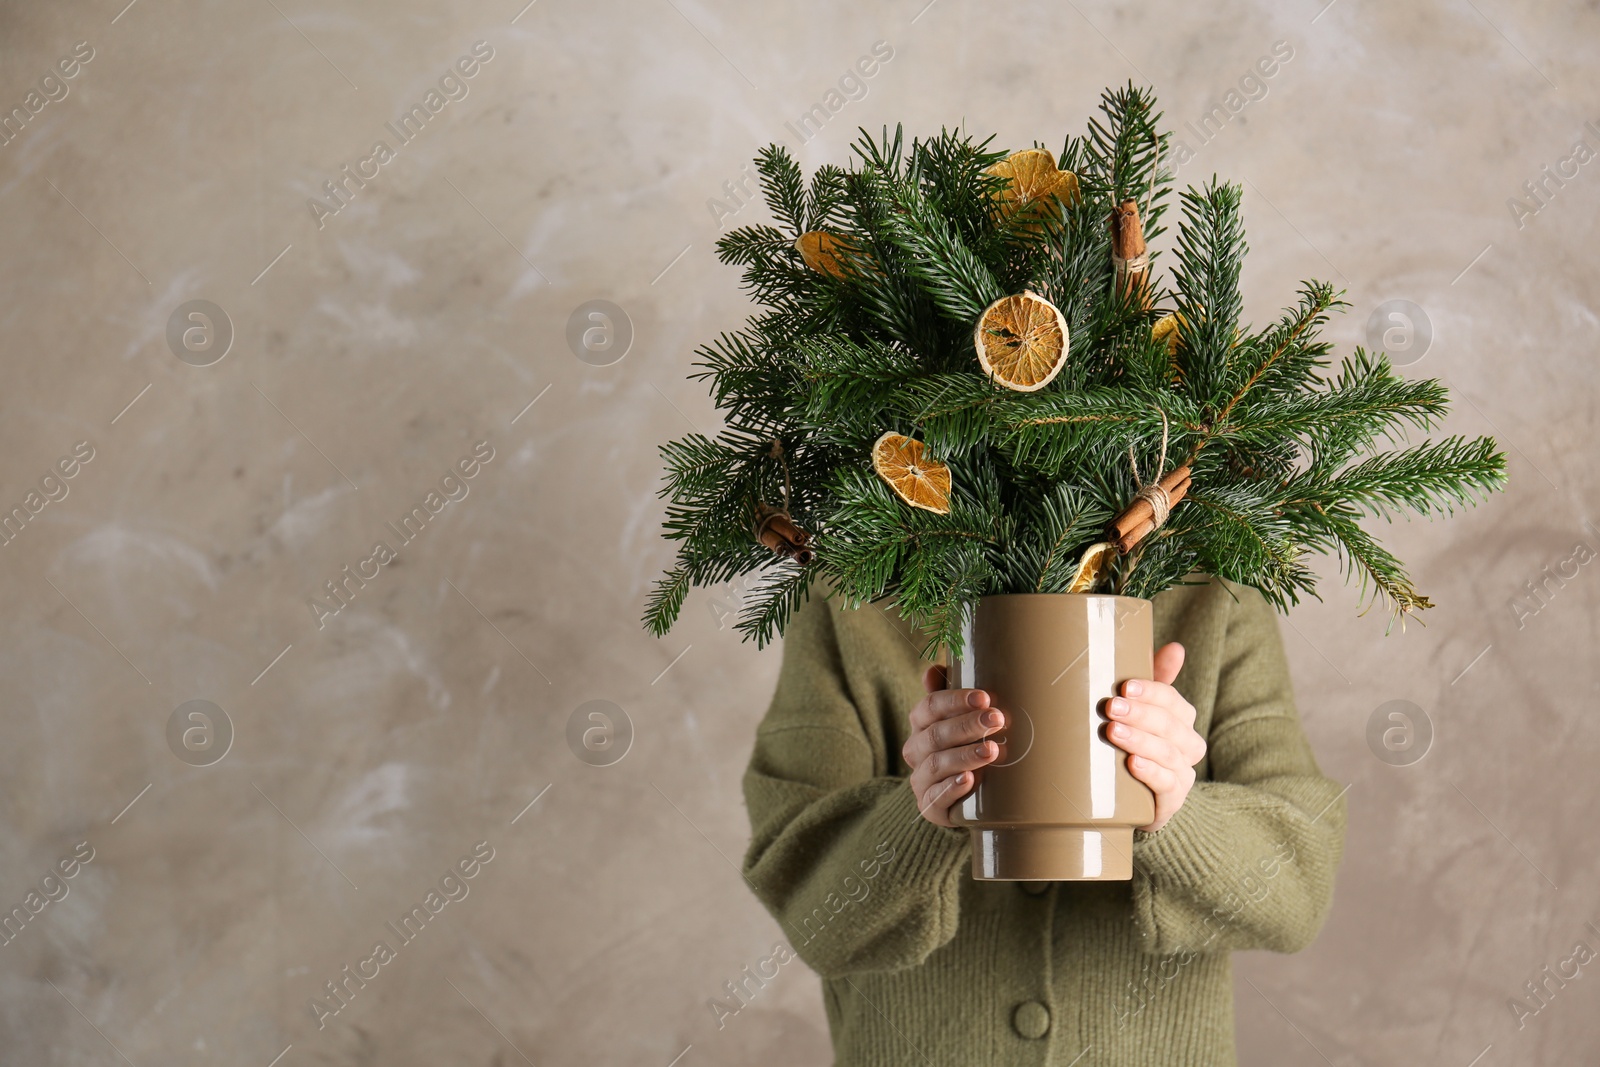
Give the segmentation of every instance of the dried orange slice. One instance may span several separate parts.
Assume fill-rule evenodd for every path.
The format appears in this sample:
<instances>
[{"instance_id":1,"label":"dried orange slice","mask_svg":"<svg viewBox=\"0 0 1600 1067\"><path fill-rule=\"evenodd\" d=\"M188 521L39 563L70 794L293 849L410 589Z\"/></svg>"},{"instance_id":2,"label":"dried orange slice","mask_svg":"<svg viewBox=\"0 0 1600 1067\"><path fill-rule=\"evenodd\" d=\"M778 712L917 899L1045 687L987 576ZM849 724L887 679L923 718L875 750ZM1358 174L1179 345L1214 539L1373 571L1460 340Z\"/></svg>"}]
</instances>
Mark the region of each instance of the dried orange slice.
<instances>
[{"instance_id":1,"label":"dried orange slice","mask_svg":"<svg viewBox=\"0 0 1600 1067\"><path fill-rule=\"evenodd\" d=\"M846 255L854 250L854 246L845 239L825 231L813 231L801 235L794 243L794 247L808 267L821 273L838 278L846 276L849 272Z\"/></svg>"},{"instance_id":2,"label":"dried orange slice","mask_svg":"<svg viewBox=\"0 0 1600 1067\"><path fill-rule=\"evenodd\" d=\"M974 331L974 343L979 362L986 374L999 383L1016 391L1029 392L1041 389L1054 378L1065 364L1068 352L1068 331L1064 316L1053 304L1031 291L1003 297L985 309Z\"/></svg>"},{"instance_id":3,"label":"dried orange slice","mask_svg":"<svg viewBox=\"0 0 1600 1067\"><path fill-rule=\"evenodd\" d=\"M1158 341L1166 340L1168 356L1176 356L1179 340L1179 328L1183 320L1177 313L1171 313L1160 318L1152 327L1152 340Z\"/></svg>"},{"instance_id":4,"label":"dried orange slice","mask_svg":"<svg viewBox=\"0 0 1600 1067\"><path fill-rule=\"evenodd\" d=\"M894 432L886 432L874 443L872 451L873 469L904 502L914 507L940 514L948 514L951 485L951 472L947 465L925 457L923 442Z\"/></svg>"},{"instance_id":5,"label":"dried orange slice","mask_svg":"<svg viewBox=\"0 0 1600 1067\"><path fill-rule=\"evenodd\" d=\"M1161 317L1152 327L1152 341L1165 341L1171 375L1175 382L1183 377L1183 369L1177 358L1177 353L1180 342L1179 327L1186 322L1180 314L1172 313Z\"/></svg>"},{"instance_id":6,"label":"dried orange slice","mask_svg":"<svg viewBox=\"0 0 1600 1067\"><path fill-rule=\"evenodd\" d=\"M1090 592L1107 571L1117 555L1116 544L1109 542L1099 542L1086 549L1067 591L1071 593Z\"/></svg>"},{"instance_id":7,"label":"dried orange slice","mask_svg":"<svg viewBox=\"0 0 1600 1067\"><path fill-rule=\"evenodd\" d=\"M985 173L1009 178L1008 184L996 194L1002 214L1008 216L1021 212L1042 213L1053 210L1050 199L1056 197L1071 205L1080 198L1078 179L1072 172L1059 170L1053 154L1040 149L1028 149L1013 153L1003 160L985 169Z\"/></svg>"}]
</instances>

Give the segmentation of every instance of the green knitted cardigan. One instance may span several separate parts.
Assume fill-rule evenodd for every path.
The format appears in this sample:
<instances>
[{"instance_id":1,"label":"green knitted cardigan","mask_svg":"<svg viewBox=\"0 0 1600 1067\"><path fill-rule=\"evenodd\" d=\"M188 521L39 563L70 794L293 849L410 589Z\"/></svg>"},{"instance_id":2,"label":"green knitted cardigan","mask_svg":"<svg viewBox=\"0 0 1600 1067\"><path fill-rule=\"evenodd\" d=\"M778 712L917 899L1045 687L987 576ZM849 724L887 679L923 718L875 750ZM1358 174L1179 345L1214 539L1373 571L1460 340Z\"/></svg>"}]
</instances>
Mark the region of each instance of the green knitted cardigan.
<instances>
[{"instance_id":1,"label":"green knitted cardigan","mask_svg":"<svg viewBox=\"0 0 1600 1067\"><path fill-rule=\"evenodd\" d=\"M793 951L819 975L839 1067L1001 1065L1227 1067L1235 1064L1230 950L1299 951L1311 942L1328 913L1346 825L1342 788L1320 772L1297 717L1275 612L1257 591L1215 579L1163 592L1153 600L1154 642L1182 641L1188 657L1175 686L1197 709L1196 726L1209 748L1181 810L1156 834L1136 831L1132 882L984 882L971 879L969 831L935 826L920 817L901 754L910 710L921 697L923 635L881 603L847 610L829 587L817 584L786 630L779 681L743 780L752 836L742 867L748 882L782 927Z\"/></svg>"}]
</instances>

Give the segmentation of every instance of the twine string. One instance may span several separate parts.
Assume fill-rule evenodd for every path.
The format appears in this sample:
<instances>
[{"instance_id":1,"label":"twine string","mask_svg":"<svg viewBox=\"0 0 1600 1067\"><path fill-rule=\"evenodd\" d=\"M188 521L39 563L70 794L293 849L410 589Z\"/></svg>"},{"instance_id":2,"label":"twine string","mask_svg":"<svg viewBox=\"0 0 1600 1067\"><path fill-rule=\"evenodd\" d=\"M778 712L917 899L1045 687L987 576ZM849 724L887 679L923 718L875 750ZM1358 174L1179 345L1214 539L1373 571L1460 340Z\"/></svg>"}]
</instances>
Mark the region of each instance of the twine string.
<instances>
[{"instance_id":1,"label":"twine string","mask_svg":"<svg viewBox=\"0 0 1600 1067\"><path fill-rule=\"evenodd\" d=\"M790 510L790 495L791 491L789 470L785 451L780 438L774 438L772 442L771 455L779 459L783 475L783 509L787 514Z\"/></svg>"},{"instance_id":2,"label":"twine string","mask_svg":"<svg viewBox=\"0 0 1600 1067\"><path fill-rule=\"evenodd\" d=\"M1156 478L1147 484L1143 482L1139 472L1133 445L1129 446L1130 467L1136 484L1141 485L1135 495L1135 500L1143 500L1150 506L1152 513L1152 530L1160 528L1170 515L1172 503L1169 493L1160 485L1160 478L1165 471L1168 456L1169 434L1169 423L1163 409L1158 408L1163 424L1160 462L1156 470Z\"/></svg>"},{"instance_id":3,"label":"twine string","mask_svg":"<svg viewBox=\"0 0 1600 1067\"><path fill-rule=\"evenodd\" d=\"M1144 208L1142 214L1142 219L1148 220L1150 202L1153 191L1153 187L1159 172L1159 166L1161 151L1161 139L1159 134L1154 134L1155 152L1150 179L1147 188Z\"/></svg>"},{"instance_id":4,"label":"twine string","mask_svg":"<svg viewBox=\"0 0 1600 1067\"><path fill-rule=\"evenodd\" d=\"M751 531L756 540L763 543L762 535L779 511L766 504L764 500L757 502L747 493L746 499L751 505L753 512ZM790 500L791 496L790 475L784 447L780 438L774 438L768 453L769 457L778 459L783 475L783 506L780 512L787 517L791 514Z\"/></svg>"},{"instance_id":5,"label":"twine string","mask_svg":"<svg viewBox=\"0 0 1600 1067\"><path fill-rule=\"evenodd\" d=\"M1149 268L1150 259L1148 250L1130 258L1122 258L1113 253L1112 260L1115 272L1120 276L1125 276L1134 271L1143 271Z\"/></svg>"},{"instance_id":6,"label":"twine string","mask_svg":"<svg viewBox=\"0 0 1600 1067\"><path fill-rule=\"evenodd\" d=\"M1136 272L1147 272L1150 265L1150 256L1148 250L1130 258L1123 258L1116 255L1113 250L1112 257L1114 272L1119 278L1125 278ZM1155 148L1155 155L1141 213L1141 222L1148 220L1151 199L1153 194L1153 188L1159 169L1161 150L1161 143L1159 135L1154 138Z\"/></svg>"},{"instance_id":7,"label":"twine string","mask_svg":"<svg viewBox=\"0 0 1600 1067\"><path fill-rule=\"evenodd\" d=\"M1170 513L1172 504L1168 492L1158 484L1152 483L1141 488L1136 495L1135 500L1144 500L1150 505L1152 513L1152 529L1160 528L1165 522Z\"/></svg>"}]
</instances>

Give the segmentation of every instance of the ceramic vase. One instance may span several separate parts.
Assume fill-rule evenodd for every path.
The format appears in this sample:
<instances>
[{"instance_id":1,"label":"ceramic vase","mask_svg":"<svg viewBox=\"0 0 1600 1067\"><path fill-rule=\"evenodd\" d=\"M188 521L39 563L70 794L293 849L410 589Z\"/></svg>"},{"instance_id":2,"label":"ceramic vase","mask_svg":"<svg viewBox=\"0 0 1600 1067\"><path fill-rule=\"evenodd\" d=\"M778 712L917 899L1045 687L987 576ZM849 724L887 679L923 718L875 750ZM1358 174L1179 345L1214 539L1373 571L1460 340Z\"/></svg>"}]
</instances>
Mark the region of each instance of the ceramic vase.
<instances>
[{"instance_id":1,"label":"ceramic vase","mask_svg":"<svg viewBox=\"0 0 1600 1067\"><path fill-rule=\"evenodd\" d=\"M983 689L1008 720L995 739L1001 749L995 761L975 773L975 787L950 810L951 822L971 828L975 880L1130 880L1134 829L1154 820L1154 794L1127 769L1127 754L1108 740L1105 707L1125 679L1152 677L1152 605L1148 600L1112 595L1052 593L995 595L982 598L963 627L963 654L949 663L948 687Z\"/></svg>"}]
</instances>

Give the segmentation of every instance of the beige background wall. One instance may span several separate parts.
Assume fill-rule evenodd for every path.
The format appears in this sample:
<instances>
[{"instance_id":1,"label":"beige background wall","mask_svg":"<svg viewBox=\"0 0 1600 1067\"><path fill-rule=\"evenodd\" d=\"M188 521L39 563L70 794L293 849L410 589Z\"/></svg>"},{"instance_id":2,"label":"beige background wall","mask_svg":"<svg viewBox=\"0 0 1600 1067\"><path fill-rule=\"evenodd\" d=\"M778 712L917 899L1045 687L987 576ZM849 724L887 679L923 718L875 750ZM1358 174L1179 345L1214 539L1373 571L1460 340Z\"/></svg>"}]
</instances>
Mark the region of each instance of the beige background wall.
<instances>
[{"instance_id":1,"label":"beige background wall","mask_svg":"<svg viewBox=\"0 0 1600 1067\"><path fill-rule=\"evenodd\" d=\"M1510 491L1453 521L1387 531L1437 605L1425 628L1388 636L1336 576L1283 626L1306 724L1326 772L1349 784L1350 844L1329 928L1304 954L1239 958L1238 1031L1245 1064L1571 1064L1600 1056L1598 962L1518 1025L1507 1000L1581 941L1600 950L1596 848L1596 526L1595 247L1600 162L1515 214L1506 201L1600 132L1591 63L1600 19L1588 5L1493 1L1175 4L803 4L427 2L7 2L0 31L0 108L13 108L82 40L94 53L0 152L1 504L15 506L82 440L94 454L1 552L0 908L19 906L82 841L93 855L0 953L0 1060L31 1064L619 1064L829 1063L817 982L796 963L719 1031L706 1002L779 936L733 869L747 836L738 779L779 663L716 624L712 591L695 591L679 629L657 642L636 623L649 582L670 557L659 536L657 442L718 421L701 384L684 380L693 348L750 310L712 248L719 231L766 217L759 202L720 219L710 206L763 143L784 140L807 168L846 160L857 127L905 121L911 134L963 122L1016 148L1080 129L1104 85L1153 82L1174 125L1198 120L1282 40L1293 54L1203 147L1179 177L1246 180L1249 315L1259 322L1311 274L1345 285L1353 308L1333 328L1343 352L1365 341L1367 315L1390 298L1420 304L1437 336L1411 373L1445 377L1459 396L1450 431L1497 434L1510 456ZM322 1030L308 1003L480 841L493 860ZM379 539L482 439L493 456L415 540L321 627L306 603ZM607 367L579 361L564 338L569 314L592 298L619 304L636 332L626 357ZM574 709L597 698L624 708L636 736L621 763L586 767L564 739ZM1368 717L1394 699L1422 709L1436 736L1420 763L1390 766L1366 743ZM194 367L168 347L167 320L196 298L221 307L235 334L225 359ZM167 741L173 709L200 698L224 710L235 737L219 762L190 766ZM384 130L480 40L494 53L409 144ZM879 40L893 55L808 143L787 129ZM395 155L321 228L306 201L381 138ZM1550 567L1545 603L1516 601Z\"/></svg>"}]
</instances>

